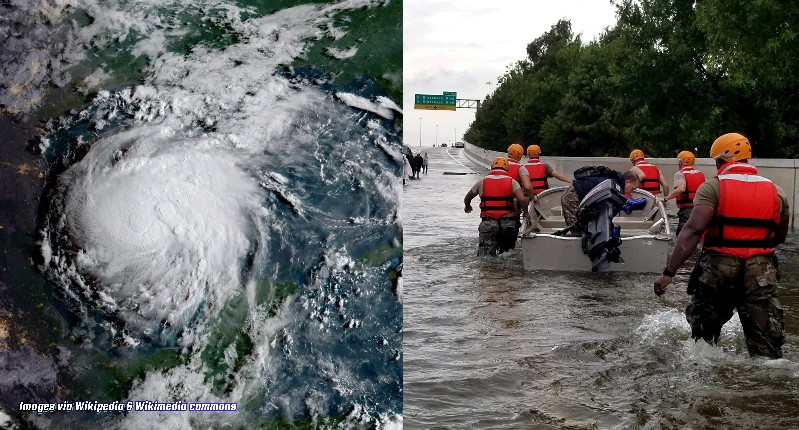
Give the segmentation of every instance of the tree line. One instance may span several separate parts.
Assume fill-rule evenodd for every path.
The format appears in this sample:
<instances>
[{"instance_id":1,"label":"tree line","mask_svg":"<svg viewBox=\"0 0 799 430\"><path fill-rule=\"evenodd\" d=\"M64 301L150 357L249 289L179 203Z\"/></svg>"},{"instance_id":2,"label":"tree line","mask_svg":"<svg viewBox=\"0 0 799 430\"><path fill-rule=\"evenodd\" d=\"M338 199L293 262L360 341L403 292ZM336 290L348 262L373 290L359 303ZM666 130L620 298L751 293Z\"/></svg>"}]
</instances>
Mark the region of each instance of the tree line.
<instances>
[{"instance_id":1,"label":"tree line","mask_svg":"<svg viewBox=\"0 0 799 430\"><path fill-rule=\"evenodd\" d=\"M540 144L545 155L585 156L627 156L632 148L642 148L647 156L672 157L684 149L698 149L698 156L706 156L714 139L724 133L735 131L746 135L752 141L754 156L764 158L796 158L799 153L799 78L799 2L784 0L616 0L617 22L594 41L583 43L579 35L573 34L570 21L561 20L527 46L526 58L507 67L494 92L486 97L464 137L467 141L487 149L504 151L510 143Z\"/></svg>"}]
</instances>

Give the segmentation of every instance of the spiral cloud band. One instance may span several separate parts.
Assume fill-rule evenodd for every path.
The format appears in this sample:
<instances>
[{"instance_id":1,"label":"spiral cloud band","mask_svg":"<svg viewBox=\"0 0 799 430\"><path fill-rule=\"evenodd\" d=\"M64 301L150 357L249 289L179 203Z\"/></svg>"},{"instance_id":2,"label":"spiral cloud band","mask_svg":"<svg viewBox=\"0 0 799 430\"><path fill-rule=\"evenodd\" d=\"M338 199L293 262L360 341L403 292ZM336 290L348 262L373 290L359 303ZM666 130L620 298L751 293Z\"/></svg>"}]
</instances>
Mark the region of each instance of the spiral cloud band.
<instances>
[{"instance_id":1,"label":"spiral cloud band","mask_svg":"<svg viewBox=\"0 0 799 430\"><path fill-rule=\"evenodd\" d=\"M250 232L256 212L260 210L258 185L238 164L241 160L229 151L214 150L212 144L157 127L140 127L95 143L92 150L78 163L61 176L59 186L65 191L62 203L64 233L77 245L73 276L93 277L99 287L93 293L106 313L116 313L127 323L147 335L160 326L183 325L203 303L220 303L240 287L241 261L253 246Z\"/></svg>"}]
</instances>

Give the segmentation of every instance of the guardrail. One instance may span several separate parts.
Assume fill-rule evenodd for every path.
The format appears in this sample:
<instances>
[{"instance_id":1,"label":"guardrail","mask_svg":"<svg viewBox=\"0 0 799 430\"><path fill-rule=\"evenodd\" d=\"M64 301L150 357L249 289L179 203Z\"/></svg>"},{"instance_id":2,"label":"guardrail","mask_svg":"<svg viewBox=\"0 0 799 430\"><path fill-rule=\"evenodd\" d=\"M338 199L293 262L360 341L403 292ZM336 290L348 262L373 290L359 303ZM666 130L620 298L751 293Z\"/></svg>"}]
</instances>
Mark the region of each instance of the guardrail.
<instances>
[{"instance_id":1,"label":"guardrail","mask_svg":"<svg viewBox=\"0 0 799 430\"><path fill-rule=\"evenodd\" d=\"M753 158L750 162L758 168L759 174L771 180L786 192L792 212L791 224L793 228L799 210L796 203L799 199L799 176L797 172L799 168L799 160L793 159L765 159ZM581 167L591 165L603 165L622 172L632 167L628 158L606 157L575 157L541 156L541 160L552 166L556 170L571 176L575 170ZM506 152L491 151L480 148L467 142L464 149L465 155L474 162L485 167L487 172L493 158L500 156L506 156ZM676 158L646 158L648 162L657 166L671 187L674 173L678 170L678 163ZM696 158L695 168L703 172L708 178L716 175L715 162L709 158ZM562 184L557 179L550 179L550 186Z\"/></svg>"}]
</instances>

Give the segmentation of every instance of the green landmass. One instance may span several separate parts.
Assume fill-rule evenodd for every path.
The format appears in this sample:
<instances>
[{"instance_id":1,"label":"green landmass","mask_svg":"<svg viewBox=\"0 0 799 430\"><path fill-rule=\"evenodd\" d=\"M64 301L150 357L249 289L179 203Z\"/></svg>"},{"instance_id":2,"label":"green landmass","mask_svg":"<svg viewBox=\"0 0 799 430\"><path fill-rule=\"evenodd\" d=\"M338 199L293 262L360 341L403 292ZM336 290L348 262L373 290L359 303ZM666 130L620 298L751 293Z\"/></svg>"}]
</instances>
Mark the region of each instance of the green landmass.
<instances>
[{"instance_id":1,"label":"green landmass","mask_svg":"<svg viewBox=\"0 0 799 430\"><path fill-rule=\"evenodd\" d=\"M268 430L280 430L284 429L301 430L314 430L327 429L350 428L352 426L339 426L347 422L347 416L341 416L337 417L318 417L310 419L299 419L291 421L279 417L275 417L267 421L261 423L257 428L262 428Z\"/></svg>"},{"instance_id":2,"label":"green landmass","mask_svg":"<svg viewBox=\"0 0 799 430\"><path fill-rule=\"evenodd\" d=\"M310 46L307 57L298 59L292 66L308 66L331 74L336 84L343 85L361 76L368 76L376 80L391 99L399 101L402 95L402 2L394 0L382 7L341 11L335 20L335 26L346 30L347 34L337 41L330 37L308 41ZM136 56L132 55L133 47L144 37L133 28L124 40L115 40L111 46L93 45L89 48L87 59L70 69L71 82L61 87L54 87L46 94L44 103L35 116L44 118L59 117L65 110L87 104L96 94L97 89L81 89L84 79L94 72L100 64L108 76L102 86L107 89L143 82L149 71L149 58L145 55ZM166 14L162 17L165 22L181 23L186 34L179 38L169 39L165 47L167 51L187 55L199 44L213 49L221 49L241 41L241 36L221 19L211 19L217 11L221 16L228 12L224 9L208 12L187 8L175 13L173 17ZM242 1L239 6L255 8L256 14L242 16L243 20L274 13L279 10L303 4L326 4L331 2L319 0ZM78 27L84 27L93 23L94 19L87 10L76 8L68 18ZM358 52L353 58L342 60L336 59L326 53L329 47L344 50L354 46L358 48Z\"/></svg>"},{"instance_id":3,"label":"green landmass","mask_svg":"<svg viewBox=\"0 0 799 430\"><path fill-rule=\"evenodd\" d=\"M253 351L255 344L249 335L249 327L250 307L247 300L246 293L243 291L224 305L211 331L208 344L201 353L201 358L207 367L205 378L206 382L210 382L217 394L228 393L235 387L235 373L240 370ZM255 293L255 305L269 317L276 316L280 308L293 296L297 294L298 288L296 282L292 282L269 280L263 280L257 283ZM231 366L226 359L226 353L230 349L236 355Z\"/></svg>"},{"instance_id":4,"label":"green landmass","mask_svg":"<svg viewBox=\"0 0 799 430\"><path fill-rule=\"evenodd\" d=\"M370 266L377 266L382 264L395 258L401 258L402 254L402 246L384 246L373 250L363 254L358 258L357 262L363 265Z\"/></svg>"},{"instance_id":5,"label":"green landmass","mask_svg":"<svg viewBox=\"0 0 799 430\"><path fill-rule=\"evenodd\" d=\"M112 358L100 351L85 352L79 361L89 363L82 368L80 373L74 376L75 390L85 398L105 402L117 401L128 398L128 394L135 381L143 379L148 372L157 371L164 371L181 364L182 360L177 350L171 349L162 349L150 355L145 355L128 358Z\"/></svg>"},{"instance_id":6,"label":"green landmass","mask_svg":"<svg viewBox=\"0 0 799 430\"><path fill-rule=\"evenodd\" d=\"M340 39L334 41L327 39L313 44L306 58L295 61L295 65L310 65L321 70L334 71L336 83L342 84L364 75L369 76L376 80L391 99L400 104L402 99L402 2L396 0L383 7L370 9L366 8L344 12L333 22L336 26L346 29L347 34ZM353 46L357 48L357 54L351 59L337 60L327 53L328 47L344 51Z\"/></svg>"}]
</instances>

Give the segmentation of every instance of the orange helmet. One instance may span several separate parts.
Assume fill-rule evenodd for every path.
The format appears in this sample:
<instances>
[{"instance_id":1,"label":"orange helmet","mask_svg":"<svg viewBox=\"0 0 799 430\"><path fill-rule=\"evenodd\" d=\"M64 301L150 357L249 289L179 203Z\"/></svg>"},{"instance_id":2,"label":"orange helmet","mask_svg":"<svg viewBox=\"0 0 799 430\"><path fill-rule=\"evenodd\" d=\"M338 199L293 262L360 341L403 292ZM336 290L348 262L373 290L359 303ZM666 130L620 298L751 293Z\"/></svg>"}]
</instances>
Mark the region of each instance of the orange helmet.
<instances>
[{"instance_id":1,"label":"orange helmet","mask_svg":"<svg viewBox=\"0 0 799 430\"><path fill-rule=\"evenodd\" d=\"M727 133L717 138L712 145L710 151L710 157L716 159L721 159L727 162L750 159L752 155L750 143L746 137L738 133Z\"/></svg>"},{"instance_id":2,"label":"orange helmet","mask_svg":"<svg viewBox=\"0 0 799 430\"><path fill-rule=\"evenodd\" d=\"M639 149L636 149L631 152L629 156L630 160L634 162L635 161L646 158L644 156L644 155L643 151Z\"/></svg>"},{"instance_id":3,"label":"orange helmet","mask_svg":"<svg viewBox=\"0 0 799 430\"><path fill-rule=\"evenodd\" d=\"M540 146L536 145L529 145L527 149L527 154L528 158L538 158L541 152Z\"/></svg>"},{"instance_id":4,"label":"orange helmet","mask_svg":"<svg viewBox=\"0 0 799 430\"><path fill-rule=\"evenodd\" d=\"M524 155L524 151L523 147L519 144L515 143L511 145L508 148L507 152L509 157L513 159L518 160Z\"/></svg>"},{"instance_id":5,"label":"orange helmet","mask_svg":"<svg viewBox=\"0 0 799 430\"><path fill-rule=\"evenodd\" d=\"M509 167L509 163L507 159L503 157L497 157L492 161L491 168L492 170L498 168L507 171Z\"/></svg>"},{"instance_id":6,"label":"orange helmet","mask_svg":"<svg viewBox=\"0 0 799 430\"><path fill-rule=\"evenodd\" d=\"M685 165L693 165L695 161L695 155L690 151L681 151L677 156L677 158Z\"/></svg>"}]
</instances>

